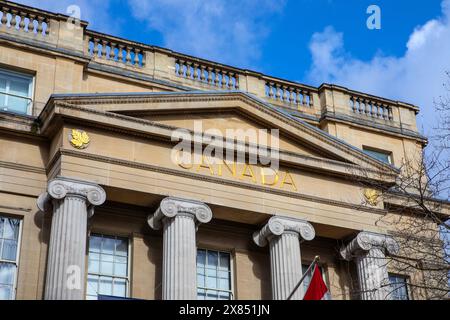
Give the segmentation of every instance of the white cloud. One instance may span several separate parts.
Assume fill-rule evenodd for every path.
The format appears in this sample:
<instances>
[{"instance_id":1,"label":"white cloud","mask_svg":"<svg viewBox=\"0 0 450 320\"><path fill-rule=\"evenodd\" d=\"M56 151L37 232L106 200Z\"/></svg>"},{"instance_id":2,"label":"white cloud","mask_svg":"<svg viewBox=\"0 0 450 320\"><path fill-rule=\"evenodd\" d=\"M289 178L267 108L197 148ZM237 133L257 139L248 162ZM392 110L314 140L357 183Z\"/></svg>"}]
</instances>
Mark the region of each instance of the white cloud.
<instances>
[{"instance_id":1,"label":"white cloud","mask_svg":"<svg viewBox=\"0 0 450 320\"><path fill-rule=\"evenodd\" d=\"M161 33L164 38L164 45L171 49L206 58L230 64L248 67L251 61L255 62L260 57L261 43L269 31L265 26L273 15L284 8L284 0L275 2L271 0L230 0L226 1L220 0L154 0L150 1L144 0L128 0L134 16L145 23L148 27Z\"/></svg>"},{"instance_id":2,"label":"white cloud","mask_svg":"<svg viewBox=\"0 0 450 320\"><path fill-rule=\"evenodd\" d=\"M111 2L110 0L36 0L18 0L16 2L33 7L53 12L71 15L71 12L67 10L70 6L77 5L80 9L81 19L89 22L89 28L104 32L110 34L119 31L119 26L117 25L117 21L111 22L110 6Z\"/></svg>"},{"instance_id":3,"label":"white cloud","mask_svg":"<svg viewBox=\"0 0 450 320\"><path fill-rule=\"evenodd\" d=\"M399 57L377 54L369 61L363 61L352 56L344 49L343 34L335 31L332 27L328 27L322 32L313 34L310 44L310 51L312 55L312 64L307 76L308 80L318 84L322 82L331 82L369 93L416 104L421 108L420 123L423 127L425 134L430 134L437 121L433 101L445 93L443 89L443 84L446 80L445 71L450 71L450 0L443 0L442 5L442 15L413 30L405 47L405 53Z\"/></svg>"}]
</instances>

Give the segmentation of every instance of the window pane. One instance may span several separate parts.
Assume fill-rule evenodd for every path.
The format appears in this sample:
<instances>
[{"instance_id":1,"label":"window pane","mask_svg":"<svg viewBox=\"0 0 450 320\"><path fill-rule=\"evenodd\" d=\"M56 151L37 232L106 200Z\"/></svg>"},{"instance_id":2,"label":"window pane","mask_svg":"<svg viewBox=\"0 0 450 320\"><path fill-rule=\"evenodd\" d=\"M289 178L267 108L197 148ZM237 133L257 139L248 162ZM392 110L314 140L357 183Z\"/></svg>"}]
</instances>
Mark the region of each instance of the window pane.
<instances>
[{"instance_id":1,"label":"window pane","mask_svg":"<svg viewBox=\"0 0 450 320\"><path fill-rule=\"evenodd\" d=\"M115 243L115 239L109 238L110 237L105 237L103 238L102 247L102 253L104 254L108 254L113 255L114 253Z\"/></svg>"},{"instance_id":2,"label":"window pane","mask_svg":"<svg viewBox=\"0 0 450 320\"><path fill-rule=\"evenodd\" d=\"M108 277L100 277L99 294L110 295L112 295L112 278Z\"/></svg>"},{"instance_id":3,"label":"window pane","mask_svg":"<svg viewBox=\"0 0 450 320\"><path fill-rule=\"evenodd\" d=\"M100 273L103 274L108 275L112 275L113 273L113 264L114 263L110 262L101 261L100 264Z\"/></svg>"},{"instance_id":4,"label":"window pane","mask_svg":"<svg viewBox=\"0 0 450 320\"><path fill-rule=\"evenodd\" d=\"M15 274L16 268L15 264L9 263L0 263L0 284L7 285L13 285L14 283Z\"/></svg>"},{"instance_id":5,"label":"window pane","mask_svg":"<svg viewBox=\"0 0 450 320\"><path fill-rule=\"evenodd\" d=\"M217 268L218 264L218 252L211 251L207 251L207 263L208 267Z\"/></svg>"},{"instance_id":6,"label":"window pane","mask_svg":"<svg viewBox=\"0 0 450 320\"><path fill-rule=\"evenodd\" d=\"M99 266L100 264L98 260L91 258L90 254L89 256L88 267L88 272L91 273L98 273L100 272L100 268Z\"/></svg>"},{"instance_id":7,"label":"window pane","mask_svg":"<svg viewBox=\"0 0 450 320\"><path fill-rule=\"evenodd\" d=\"M126 295L126 281L123 279L116 279L114 282L113 295L116 296L121 297L125 297Z\"/></svg>"},{"instance_id":8,"label":"window pane","mask_svg":"<svg viewBox=\"0 0 450 320\"><path fill-rule=\"evenodd\" d=\"M221 270L222 269L229 270L230 268L230 259L229 254L225 254L221 253L220 256L220 262L219 266Z\"/></svg>"},{"instance_id":9,"label":"window pane","mask_svg":"<svg viewBox=\"0 0 450 320\"><path fill-rule=\"evenodd\" d=\"M29 89L30 81L29 79L25 79L9 77L9 94L16 95L22 97L29 97Z\"/></svg>"},{"instance_id":10,"label":"window pane","mask_svg":"<svg viewBox=\"0 0 450 320\"><path fill-rule=\"evenodd\" d=\"M120 256L127 256L128 254L128 241L127 241L124 239L119 239L117 240L116 241L116 254Z\"/></svg>"},{"instance_id":11,"label":"window pane","mask_svg":"<svg viewBox=\"0 0 450 320\"><path fill-rule=\"evenodd\" d=\"M121 263L115 263L114 266L114 275L117 276L126 277L127 275L127 264Z\"/></svg>"},{"instance_id":12,"label":"window pane","mask_svg":"<svg viewBox=\"0 0 450 320\"><path fill-rule=\"evenodd\" d=\"M204 250L198 250L197 253L197 266L202 267L204 267L206 263L206 251Z\"/></svg>"},{"instance_id":13,"label":"window pane","mask_svg":"<svg viewBox=\"0 0 450 320\"><path fill-rule=\"evenodd\" d=\"M372 150L368 149L363 149L364 152L370 156L386 163L390 163L390 153L386 153Z\"/></svg>"},{"instance_id":14,"label":"window pane","mask_svg":"<svg viewBox=\"0 0 450 320\"><path fill-rule=\"evenodd\" d=\"M87 290L87 295L95 295L95 297L98 293L98 276L90 275L88 275L87 285L86 292Z\"/></svg>"},{"instance_id":15,"label":"window pane","mask_svg":"<svg viewBox=\"0 0 450 320\"><path fill-rule=\"evenodd\" d=\"M12 286L8 286L2 285L0 283L0 300L9 300L13 299L12 290Z\"/></svg>"},{"instance_id":16,"label":"window pane","mask_svg":"<svg viewBox=\"0 0 450 320\"><path fill-rule=\"evenodd\" d=\"M197 292L197 299L200 300L205 300L206 296L206 290L202 289L198 289Z\"/></svg>"},{"instance_id":17,"label":"window pane","mask_svg":"<svg viewBox=\"0 0 450 320\"><path fill-rule=\"evenodd\" d=\"M89 245L89 251L92 252L98 252L99 254L101 246L101 242L102 238L97 236L90 236Z\"/></svg>"},{"instance_id":18,"label":"window pane","mask_svg":"<svg viewBox=\"0 0 450 320\"><path fill-rule=\"evenodd\" d=\"M1 74L0 75L0 92L1 92L5 93L6 91L6 81L5 77Z\"/></svg>"},{"instance_id":19,"label":"window pane","mask_svg":"<svg viewBox=\"0 0 450 320\"><path fill-rule=\"evenodd\" d=\"M29 99L11 96L9 96L7 102L6 106L8 111L27 114L28 109Z\"/></svg>"},{"instance_id":20,"label":"window pane","mask_svg":"<svg viewBox=\"0 0 450 320\"><path fill-rule=\"evenodd\" d=\"M3 242L2 259L7 260L14 261L16 260L17 248L17 241L15 240L4 240Z\"/></svg>"},{"instance_id":21,"label":"window pane","mask_svg":"<svg viewBox=\"0 0 450 320\"><path fill-rule=\"evenodd\" d=\"M19 228L20 221L15 219L5 219L4 222L3 238L7 239L18 240Z\"/></svg>"},{"instance_id":22,"label":"window pane","mask_svg":"<svg viewBox=\"0 0 450 320\"><path fill-rule=\"evenodd\" d=\"M0 91L0 110L4 110L8 109L6 107L6 95Z\"/></svg>"}]
</instances>

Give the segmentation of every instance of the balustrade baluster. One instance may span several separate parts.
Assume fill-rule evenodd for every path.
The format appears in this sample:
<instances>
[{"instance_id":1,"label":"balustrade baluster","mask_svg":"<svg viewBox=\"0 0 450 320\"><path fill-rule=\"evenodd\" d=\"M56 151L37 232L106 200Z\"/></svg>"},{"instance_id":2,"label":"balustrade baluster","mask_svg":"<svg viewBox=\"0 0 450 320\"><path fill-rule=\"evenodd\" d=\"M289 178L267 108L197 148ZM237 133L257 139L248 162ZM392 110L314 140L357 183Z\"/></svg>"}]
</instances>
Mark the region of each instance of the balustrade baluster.
<instances>
[{"instance_id":1,"label":"balustrade baluster","mask_svg":"<svg viewBox=\"0 0 450 320\"><path fill-rule=\"evenodd\" d=\"M104 40L102 40L101 43L102 46L101 51L101 57L104 59L106 59L107 51L107 47L108 41Z\"/></svg>"},{"instance_id":2,"label":"balustrade baluster","mask_svg":"<svg viewBox=\"0 0 450 320\"><path fill-rule=\"evenodd\" d=\"M209 67L207 68L208 72L208 84L211 85L212 85L213 81L212 74L213 68L211 67Z\"/></svg>"},{"instance_id":3,"label":"balustrade baluster","mask_svg":"<svg viewBox=\"0 0 450 320\"><path fill-rule=\"evenodd\" d=\"M20 12L20 19L19 26L19 30L24 30L25 32L25 21L26 13L22 12Z\"/></svg>"},{"instance_id":4,"label":"balustrade baluster","mask_svg":"<svg viewBox=\"0 0 450 320\"><path fill-rule=\"evenodd\" d=\"M116 61L115 60L116 57L115 50L117 46L117 44L113 42L111 42L110 45L110 60Z\"/></svg>"},{"instance_id":5,"label":"balustrade baluster","mask_svg":"<svg viewBox=\"0 0 450 320\"><path fill-rule=\"evenodd\" d=\"M276 100L281 100L281 93L280 91L281 85L277 84L275 84L276 96Z\"/></svg>"},{"instance_id":6,"label":"balustrade baluster","mask_svg":"<svg viewBox=\"0 0 450 320\"><path fill-rule=\"evenodd\" d=\"M192 72L191 71L192 62L188 61L187 63L186 61L186 78L190 79L191 77Z\"/></svg>"},{"instance_id":7,"label":"balustrade baluster","mask_svg":"<svg viewBox=\"0 0 450 320\"><path fill-rule=\"evenodd\" d=\"M140 49L135 48L134 51L134 65L135 67L139 67L139 57Z\"/></svg>"},{"instance_id":8,"label":"balustrade baluster","mask_svg":"<svg viewBox=\"0 0 450 320\"><path fill-rule=\"evenodd\" d=\"M128 46L126 46L126 64L131 64L131 52L132 48Z\"/></svg>"},{"instance_id":9,"label":"balustrade baluster","mask_svg":"<svg viewBox=\"0 0 450 320\"><path fill-rule=\"evenodd\" d=\"M118 47L119 48L118 51L118 60L116 61L123 63L124 56L123 55L124 47L126 46L119 44Z\"/></svg>"},{"instance_id":10,"label":"balustrade baluster","mask_svg":"<svg viewBox=\"0 0 450 320\"><path fill-rule=\"evenodd\" d=\"M194 71L194 75L193 73L194 80L196 80L197 82L199 75L199 65L198 63L194 63L193 65Z\"/></svg>"},{"instance_id":11,"label":"balustrade baluster","mask_svg":"<svg viewBox=\"0 0 450 320\"><path fill-rule=\"evenodd\" d=\"M42 36L43 28L43 22L44 18L40 16L38 16L37 19L38 22L36 30L37 34L41 34Z\"/></svg>"},{"instance_id":12,"label":"balustrade baluster","mask_svg":"<svg viewBox=\"0 0 450 320\"><path fill-rule=\"evenodd\" d=\"M227 81L226 80L226 75L227 75L226 71L222 71L221 74L221 88L225 88L226 86Z\"/></svg>"},{"instance_id":13,"label":"balustrade baluster","mask_svg":"<svg viewBox=\"0 0 450 320\"><path fill-rule=\"evenodd\" d=\"M272 99L274 99L275 94L274 91L275 87L274 89L274 84L275 83L271 82L269 84L269 97Z\"/></svg>"},{"instance_id":14,"label":"balustrade baluster","mask_svg":"<svg viewBox=\"0 0 450 320\"><path fill-rule=\"evenodd\" d=\"M216 68L214 71L215 71L215 78L214 83L216 87L219 87L219 74L220 70Z\"/></svg>"},{"instance_id":15,"label":"balustrade baluster","mask_svg":"<svg viewBox=\"0 0 450 320\"><path fill-rule=\"evenodd\" d=\"M1 25L2 25L6 26L8 21L7 17L7 13L9 12L8 8L2 7L2 17L0 21Z\"/></svg>"},{"instance_id":16,"label":"balustrade baluster","mask_svg":"<svg viewBox=\"0 0 450 320\"><path fill-rule=\"evenodd\" d=\"M203 82L207 81L206 80L205 71L206 73L206 66L202 65L200 65L200 80Z\"/></svg>"},{"instance_id":17,"label":"balustrade baluster","mask_svg":"<svg viewBox=\"0 0 450 320\"><path fill-rule=\"evenodd\" d=\"M98 47L99 39L95 38L94 37L93 44L93 56L96 57L98 56Z\"/></svg>"},{"instance_id":18,"label":"balustrade baluster","mask_svg":"<svg viewBox=\"0 0 450 320\"><path fill-rule=\"evenodd\" d=\"M230 72L228 74L229 78L228 76L228 89L232 90L233 88L234 90L234 82L233 84L234 73Z\"/></svg>"},{"instance_id":19,"label":"balustrade baluster","mask_svg":"<svg viewBox=\"0 0 450 320\"><path fill-rule=\"evenodd\" d=\"M10 26L11 28L15 28L17 23L16 19L18 11L14 10L11 10L11 15Z\"/></svg>"},{"instance_id":20,"label":"balustrade baluster","mask_svg":"<svg viewBox=\"0 0 450 320\"><path fill-rule=\"evenodd\" d=\"M34 21L36 17L36 15L30 14L28 15L29 21L29 22L27 26L27 32L34 33L35 26L34 25Z\"/></svg>"}]
</instances>

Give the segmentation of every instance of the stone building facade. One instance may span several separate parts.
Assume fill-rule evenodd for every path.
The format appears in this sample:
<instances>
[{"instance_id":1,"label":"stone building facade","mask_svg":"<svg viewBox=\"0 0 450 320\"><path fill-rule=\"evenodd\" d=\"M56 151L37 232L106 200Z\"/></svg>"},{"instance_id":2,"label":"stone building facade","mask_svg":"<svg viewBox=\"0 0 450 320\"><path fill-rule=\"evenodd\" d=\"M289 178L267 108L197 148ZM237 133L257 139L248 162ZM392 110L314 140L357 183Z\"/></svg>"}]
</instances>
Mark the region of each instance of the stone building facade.
<instances>
[{"instance_id":1,"label":"stone building facade","mask_svg":"<svg viewBox=\"0 0 450 320\"><path fill-rule=\"evenodd\" d=\"M363 178L393 186L403 159L422 152L427 140L418 131L416 124L418 107L329 84L314 87L128 40L90 30L86 21L70 23L67 16L0 0L0 299L95 299L99 294L144 299L286 299L314 257L320 255L320 265L331 299L426 299L426 292L407 290L408 283L421 283L420 274L396 274L383 262L400 251L387 226L375 223L386 213L386 201L377 201L376 190L365 189L359 181ZM225 161L214 163L187 164L173 160L173 132L180 128L193 137L200 122L204 131L279 129L278 168L265 175L263 165ZM406 283L394 294L386 290L393 278ZM256 150L246 141L232 141L244 146L246 159ZM302 285L292 298L301 299L305 289Z\"/></svg>"}]
</instances>

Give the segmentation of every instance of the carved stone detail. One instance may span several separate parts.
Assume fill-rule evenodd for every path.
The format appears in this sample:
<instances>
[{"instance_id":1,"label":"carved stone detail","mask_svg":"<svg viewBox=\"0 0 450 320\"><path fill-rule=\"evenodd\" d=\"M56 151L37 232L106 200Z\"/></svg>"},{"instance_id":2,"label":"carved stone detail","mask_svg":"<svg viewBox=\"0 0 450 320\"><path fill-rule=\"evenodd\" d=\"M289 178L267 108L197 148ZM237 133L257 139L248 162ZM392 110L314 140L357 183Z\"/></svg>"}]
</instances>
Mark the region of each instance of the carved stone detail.
<instances>
[{"instance_id":1,"label":"carved stone detail","mask_svg":"<svg viewBox=\"0 0 450 320\"><path fill-rule=\"evenodd\" d=\"M286 232L292 232L296 233L303 239L309 241L315 238L315 231L313 227L309 222L302 220L295 219L286 217L274 216L268 222L260 231L253 234L253 239L257 245L263 247L267 244L271 237L275 236L279 236Z\"/></svg>"},{"instance_id":2,"label":"carved stone detail","mask_svg":"<svg viewBox=\"0 0 450 320\"><path fill-rule=\"evenodd\" d=\"M106 193L100 186L87 182L64 178L57 178L49 182L46 192L40 195L37 201L38 208L46 213L52 209L52 220L48 256L45 290L45 300L80 300L84 298L85 278L85 261L87 233L87 219L94 214L94 207L103 204L106 199Z\"/></svg>"},{"instance_id":3,"label":"carved stone detail","mask_svg":"<svg viewBox=\"0 0 450 320\"><path fill-rule=\"evenodd\" d=\"M162 298L165 300L196 300L196 230L199 224L209 222L212 218L212 213L210 208L205 204L200 202L171 197L162 200L159 207L154 214L148 217L148 223L151 228L155 230L163 229L163 261L162 284Z\"/></svg>"},{"instance_id":4,"label":"carved stone detail","mask_svg":"<svg viewBox=\"0 0 450 320\"><path fill-rule=\"evenodd\" d=\"M178 215L191 215L196 221L197 226L202 223L208 223L212 218L212 212L210 208L205 204L201 202L190 200L181 199L173 197L169 197L161 200L160 206L154 214L148 217L148 223L151 228L155 230L158 230L162 228L163 219L168 218L172 218Z\"/></svg>"},{"instance_id":5,"label":"carved stone detail","mask_svg":"<svg viewBox=\"0 0 450 320\"><path fill-rule=\"evenodd\" d=\"M258 246L265 246L268 242L270 245L271 275L272 291L272 296L274 300L284 300L289 297L298 283L302 276L301 260L300 239L311 240L315 237L315 231L312 225L306 221L292 218L278 216L274 216L268 222L260 231L253 234L253 239ZM293 294L291 299L296 300L300 300L303 296L303 288L301 285Z\"/></svg>"},{"instance_id":6,"label":"carved stone detail","mask_svg":"<svg viewBox=\"0 0 450 320\"><path fill-rule=\"evenodd\" d=\"M386 251L390 254L394 254L398 253L399 249L398 243L390 236L381 234L363 231L358 234L348 245L342 248L340 252L342 257L346 260L351 260L356 256L363 254L369 250L377 248L382 250L383 252Z\"/></svg>"},{"instance_id":7,"label":"carved stone detail","mask_svg":"<svg viewBox=\"0 0 450 320\"><path fill-rule=\"evenodd\" d=\"M360 288L361 300L381 300L390 299L389 279L388 277L386 253L395 254L399 252L399 247L396 241L391 237L386 235L362 231L346 247L341 248L341 256L348 261L354 259L356 264Z\"/></svg>"}]
</instances>

